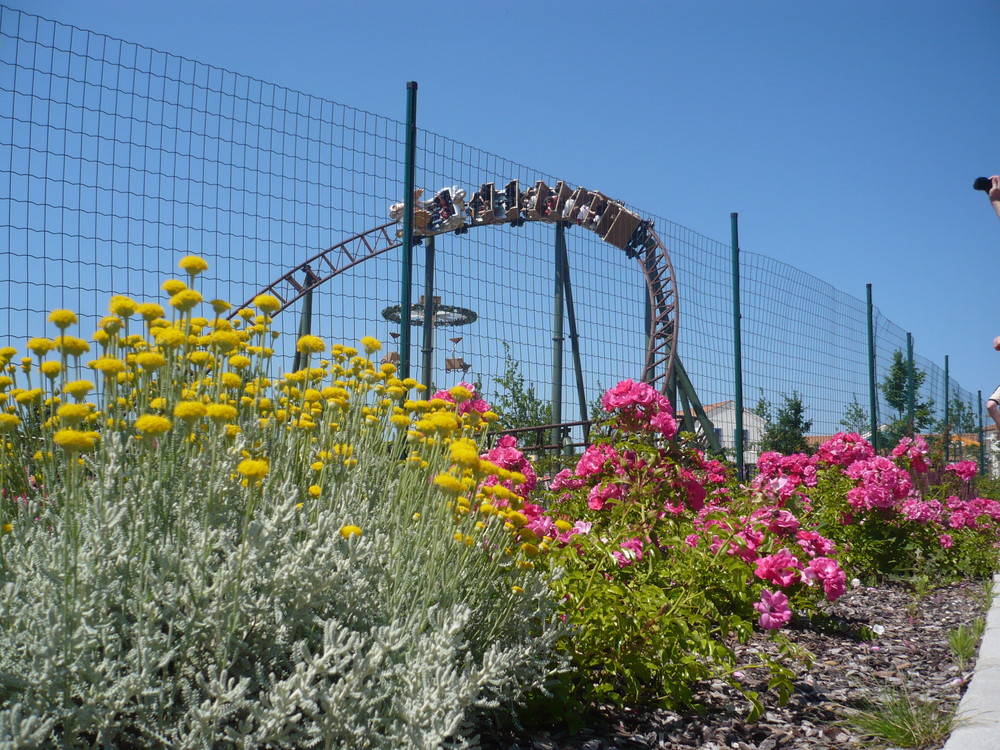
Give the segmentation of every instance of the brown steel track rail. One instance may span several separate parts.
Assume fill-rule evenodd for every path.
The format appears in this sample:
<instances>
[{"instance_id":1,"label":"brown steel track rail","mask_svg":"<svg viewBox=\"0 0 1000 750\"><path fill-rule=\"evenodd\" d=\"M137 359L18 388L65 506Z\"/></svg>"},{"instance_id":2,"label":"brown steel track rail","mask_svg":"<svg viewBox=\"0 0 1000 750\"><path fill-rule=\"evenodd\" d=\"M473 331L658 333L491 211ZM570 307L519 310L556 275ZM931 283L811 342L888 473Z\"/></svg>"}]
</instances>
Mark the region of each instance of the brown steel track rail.
<instances>
[{"instance_id":1,"label":"brown steel track rail","mask_svg":"<svg viewBox=\"0 0 1000 750\"><path fill-rule=\"evenodd\" d=\"M650 225L646 227L647 238L640 246L625 253L637 260L643 273L650 304L650 333L640 379L649 383L662 393L667 394L675 364L678 321L676 277L667 250ZM282 304L273 315L279 314L311 291L340 274L367 260L402 246L402 240L389 231L399 223L392 221L348 238L309 258L284 274L255 294L271 294ZM458 231L463 232L478 224L464 224ZM243 308L252 305L253 296L243 304Z\"/></svg>"}]
</instances>

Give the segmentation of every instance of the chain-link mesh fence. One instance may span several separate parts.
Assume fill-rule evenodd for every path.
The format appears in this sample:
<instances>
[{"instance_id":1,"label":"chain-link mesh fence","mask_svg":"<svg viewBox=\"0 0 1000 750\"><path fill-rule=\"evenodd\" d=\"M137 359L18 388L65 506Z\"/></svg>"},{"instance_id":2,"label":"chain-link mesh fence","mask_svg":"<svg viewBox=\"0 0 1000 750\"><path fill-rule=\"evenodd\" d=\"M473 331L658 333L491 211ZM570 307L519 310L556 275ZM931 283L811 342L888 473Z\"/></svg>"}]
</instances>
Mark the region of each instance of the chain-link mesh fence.
<instances>
[{"instance_id":1,"label":"chain-link mesh fence","mask_svg":"<svg viewBox=\"0 0 1000 750\"><path fill-rule=\"evenodd\" d=\"M0 338L15 345L45 329L44 315L55 307L76 309L86 333L104 313L111 293L164 301L160 286L184 254L198 253L212 264L202 293L239 303L318 252L387 222L389 205L402 200L405 124L194 61L3 8L0 17L0 257L5 266ZM521 227L492 226L436 237L433 292L443 304L476 313L474 323L434 329L433 381L443 387L461 378L479 383L487 397L498 398L520 376L543 407L553 399L554 227L531 222ZM743 362L746 406L800 393L815 435L839 431L855 403L868 408L866 306L861 300L776 259L742 253ZM637 263L593 233L574 227L566 235L586 394L582 404L576 393L568 339L563 341L563 420L586 414L603 389L626 377L640 378L646 345L644 280ZM633 206L641 216L652 218L676 268L680 300L678 352L704 405L733 399L731 248ZM399 252L386 252L347 269L314 291L311 331L333 343L375 334L391 348L399 327L384 312L401 301ZM428 194L452 185L471 193L484 183L556 184L557 178L448 138L420 130L417 143L416 181ZM876 314L877 378L885 379L895 351L907 352L905 332ZM917 401L931 403L935 420L943 415L944 377L941 365L916 356L916 369L925 374ZM298 302L277 318L285 342L277 352L290 363L303 305ZM950 398L978 422L976 398L951 380ZM415 248L413 301L423 292L425 251ZM893 409L880 394L880 421L891 421ZM416 328L411 360L420 363L422 337Z\"/></svg>"}]
</instances>

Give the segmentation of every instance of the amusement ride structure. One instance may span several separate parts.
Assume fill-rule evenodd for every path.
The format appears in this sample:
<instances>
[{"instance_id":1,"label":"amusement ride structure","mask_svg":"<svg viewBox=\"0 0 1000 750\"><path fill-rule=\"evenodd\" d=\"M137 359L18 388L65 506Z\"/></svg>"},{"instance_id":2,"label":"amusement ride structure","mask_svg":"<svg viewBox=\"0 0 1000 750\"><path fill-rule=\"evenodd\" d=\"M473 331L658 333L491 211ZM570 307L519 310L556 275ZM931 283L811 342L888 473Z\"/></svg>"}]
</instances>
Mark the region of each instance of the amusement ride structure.
<instances>
[{"instance_id":1,"label":"amusement ride structure","mask_svg":"<svg viewBox=\"0 0 1000 750\"><path fill-rule=\"evenodd\" d=\"M412 246L424 244L427 257L425 295L416 303L410 303L405 291L403 304L384 308L383 318L401 324L403 339L396 357L403 377L409 376L409 325L423 327L423 381L430 386L431 327L464 325L477 319L474 311L440 304L441 298L433 295L434 237L448 232L461 235L476 227L544 222L554 225L556 305L560 312L555 318L553 339L561 342L554 354L553 424L537 427L565 437L570 426L582 426L586 443L589 425L565 236L565 229L572 224L591 231L638 263L645 281L646 297L644 328L646 341L644 361L636 364L636 379L645 381L670 398L685 430L698 433L710 449L719 450L718 440L677 355L678 309L677 282L667 249L655 231L652 221L643 219L620 202L581 187L573 189L561 180L552 189L541 180L523 191L517 180L511 180L501 190L486 182L466 201L466 191L456 187L440 190L429 200L422 200L422 190L413 190L411 207L404 202L390 206L388 222L341 241L292 268L257 293L274 295L281 304L274 316L303 299L300 335L310 332L313 290L365 261L404 246L406 209L412 210ZM580 411L580 421L562 422L561 403L562 309L568 322ZM410 308L410 316L401 314L404 307Z\"/></svg>"}]
</instances>

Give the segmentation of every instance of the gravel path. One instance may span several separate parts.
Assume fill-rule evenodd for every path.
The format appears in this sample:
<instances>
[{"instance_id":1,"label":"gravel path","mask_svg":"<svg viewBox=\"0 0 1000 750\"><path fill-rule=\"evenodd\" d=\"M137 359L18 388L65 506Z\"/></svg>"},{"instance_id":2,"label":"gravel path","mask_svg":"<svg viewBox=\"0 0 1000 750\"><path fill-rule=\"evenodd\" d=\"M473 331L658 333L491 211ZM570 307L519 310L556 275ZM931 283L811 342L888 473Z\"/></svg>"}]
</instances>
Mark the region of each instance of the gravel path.
<instances>
[{"instance_id":1,"label":"gravel path","mask_svg":"<svg viewBox=\"0 0 1000 750\"><path fill-rule=\"evenodd\" d=\"M766 713L757 723L745 723L746 702L723 683L707 685L700 695L708 711L703 717L662 710L618 710L600 706L587 721L588 729L573 735L556 727L500 737L483 738L485 748L505 750L608 750L612 748L638 748L723 750L815 750L876 747L840 722L850 710L878 700L887 688L905 688L913 697L930 696L955 709L975 665L973 659L961 673L953 661L947 633L984 615L986 607L981 583L961 583L931 590L920 598L900 585L853 589L825 609L830 616L823 623L793 622L788 635L814 657L811 668L799 667L794 694L785 706L778 706L775 695L765 695ZM750 651L774 648L768 640L756 637L740 648ZM885 632L869 641L859 637L863 626ZM747 678L748 684L763 694L766 686Z\"/></svg>"}]
</instances>

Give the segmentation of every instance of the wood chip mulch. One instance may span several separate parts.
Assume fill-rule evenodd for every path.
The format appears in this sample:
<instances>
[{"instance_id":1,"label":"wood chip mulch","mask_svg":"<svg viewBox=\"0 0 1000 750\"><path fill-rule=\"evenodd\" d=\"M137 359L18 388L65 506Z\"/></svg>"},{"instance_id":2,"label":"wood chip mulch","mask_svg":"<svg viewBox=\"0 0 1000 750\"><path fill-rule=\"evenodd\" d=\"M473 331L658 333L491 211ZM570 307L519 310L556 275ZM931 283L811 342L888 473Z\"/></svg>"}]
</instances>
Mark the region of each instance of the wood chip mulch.
<instances>
[{"instance_id":1,"label":"wood chip mulch","mask_svg":"<svg viewBox=\"0 0 1000 750\"><path fill-rule=\"evenodd\" d=\"M557 726L533 728L504 736L482 737L483 747L492 750L609 750L613 749L792 750L862 749L877 746L844 724L844 718L853 710L878 702L889 688L905 689L914 699L928 698L941 701L943 707L955 709L975 666L974 657L962 672L955 666L947 634L961 625L970 626L975 618L985 616L984 588L979 582L962 582L934 589L920 597L900 583L850 589L837 602L824 606L824 617L793 621L787 632L795 643L812 654L812 666L797 665L794 695L781 707L775 694L765 694L766 684L748 676L743 679L765 698L766 712L757 722L746 722L747 702L724 682L706 684L699 694L703 715L658 709L596 707L586 722L587 729L572 734ZM758 635L739 648L748 655L760 650L774 651L774 646L765 636ZM863 626L883 633L866 641Z\"/></svg>"}]
</instances>

